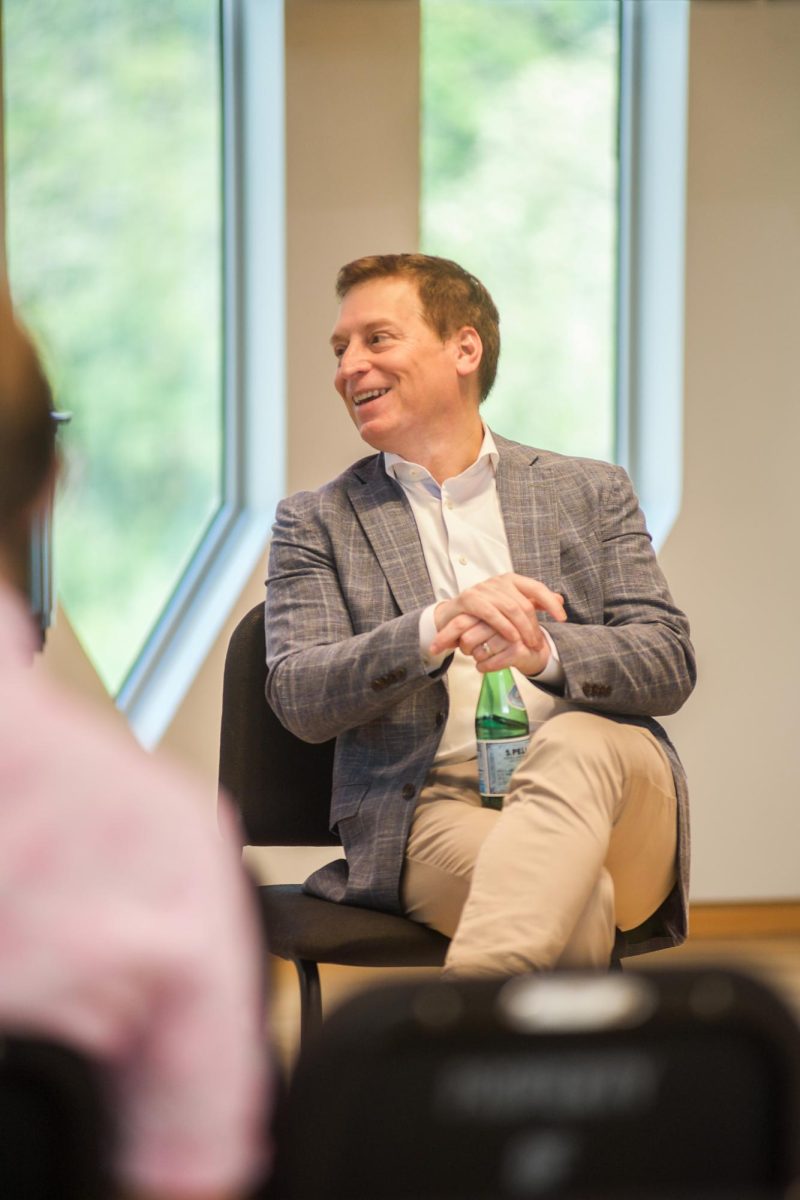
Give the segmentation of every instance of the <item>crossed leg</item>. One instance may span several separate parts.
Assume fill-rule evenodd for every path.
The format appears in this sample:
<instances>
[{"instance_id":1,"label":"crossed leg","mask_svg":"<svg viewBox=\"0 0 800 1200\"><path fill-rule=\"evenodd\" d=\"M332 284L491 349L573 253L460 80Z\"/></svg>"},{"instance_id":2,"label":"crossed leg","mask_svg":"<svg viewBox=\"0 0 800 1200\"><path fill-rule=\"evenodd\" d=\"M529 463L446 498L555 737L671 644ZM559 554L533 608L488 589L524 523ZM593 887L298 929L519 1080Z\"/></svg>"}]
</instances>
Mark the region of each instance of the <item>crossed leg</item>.
<instances>
[{"instance_id":1,"label":"crossed leg","mask_svg":"<svg viewBox=\"0 0 800 1200\"><path fill-rule=\"evenodd\" d=\"M550 719L537 732L515 775L502 812L481 808L474 761L435 770L420 798L407 845L402 898L407 915L442 931L452 938L444 973L454 975L504 975L559 965L592 966L608 963L616 927L633 928L651 914L666 897L674 884L677 828L675 791L669 761L650 731L591 713L567 712Z\"/></svg>"}]
</instances>

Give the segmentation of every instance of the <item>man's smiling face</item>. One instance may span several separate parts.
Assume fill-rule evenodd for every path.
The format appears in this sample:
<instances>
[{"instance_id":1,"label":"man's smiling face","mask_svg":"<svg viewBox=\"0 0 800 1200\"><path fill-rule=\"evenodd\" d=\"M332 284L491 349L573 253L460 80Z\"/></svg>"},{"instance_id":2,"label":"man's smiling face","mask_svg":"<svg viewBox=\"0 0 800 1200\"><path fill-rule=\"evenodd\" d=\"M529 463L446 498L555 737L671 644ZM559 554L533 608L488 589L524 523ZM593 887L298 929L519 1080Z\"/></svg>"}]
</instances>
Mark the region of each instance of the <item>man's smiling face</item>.
<instances>
[{"instance_id":1,"label":"man's smiling face","mask_svg":"<svg viewBox=\"0 0 800 1200\"><path fill-rule=\"evenodd\" d=\"M460 382L457 337L443 341L425 321L416 287L412 281L397 276L369 280L352 288L343 298L331 342L337 362L335 384L361 437L374 449L392 451L411 461L421 462L427 443L453 431L453 423L463 418L463 397Z\"/></svg>"}]
</instances>

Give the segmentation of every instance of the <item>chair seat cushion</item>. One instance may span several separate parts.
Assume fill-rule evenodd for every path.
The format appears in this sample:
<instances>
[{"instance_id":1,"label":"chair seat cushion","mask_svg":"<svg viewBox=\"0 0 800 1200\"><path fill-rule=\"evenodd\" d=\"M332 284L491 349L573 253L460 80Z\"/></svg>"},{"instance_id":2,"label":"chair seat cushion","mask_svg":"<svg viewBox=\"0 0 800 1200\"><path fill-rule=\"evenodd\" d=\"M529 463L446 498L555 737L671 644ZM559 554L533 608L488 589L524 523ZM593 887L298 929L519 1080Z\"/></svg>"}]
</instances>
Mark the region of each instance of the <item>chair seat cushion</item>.
<instances>
[{"instance_id":1,"label":"chair seat cushion","mask_svg":"<svg viewBox=\"0 0 800 1200\"><path fill-rule=\"evenodd\" d=\"M304 893L300 885L269 885L258 888L271 953L279 957L345 965L382 967L395 966L424 967L442 965L449 943L445 936L409 919L371 909L327 901Z\"/></svg>"}]
</instances>

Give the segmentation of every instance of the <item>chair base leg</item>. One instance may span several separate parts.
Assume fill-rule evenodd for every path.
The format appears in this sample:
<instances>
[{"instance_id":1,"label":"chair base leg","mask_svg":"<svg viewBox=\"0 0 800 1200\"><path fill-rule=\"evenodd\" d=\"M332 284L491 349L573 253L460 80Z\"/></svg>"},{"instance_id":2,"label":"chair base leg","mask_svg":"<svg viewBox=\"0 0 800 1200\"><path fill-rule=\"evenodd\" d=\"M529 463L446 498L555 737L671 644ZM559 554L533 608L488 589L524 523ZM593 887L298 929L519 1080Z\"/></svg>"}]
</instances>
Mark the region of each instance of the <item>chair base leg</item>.
<instances>
[{"instance_id":1,"label":"chair base leg","mask_svg":"<svg viewBox=\"0 0 800 1200\"><path fill-rule=\"evenodd\" d=\"M322 1017L321 990L318 965L314 960L294 959L294 964L297 969L300 992L300 1043L301 1049L308 1036L312 1035L321 1025Z\"/></svg>"}]
</instances>

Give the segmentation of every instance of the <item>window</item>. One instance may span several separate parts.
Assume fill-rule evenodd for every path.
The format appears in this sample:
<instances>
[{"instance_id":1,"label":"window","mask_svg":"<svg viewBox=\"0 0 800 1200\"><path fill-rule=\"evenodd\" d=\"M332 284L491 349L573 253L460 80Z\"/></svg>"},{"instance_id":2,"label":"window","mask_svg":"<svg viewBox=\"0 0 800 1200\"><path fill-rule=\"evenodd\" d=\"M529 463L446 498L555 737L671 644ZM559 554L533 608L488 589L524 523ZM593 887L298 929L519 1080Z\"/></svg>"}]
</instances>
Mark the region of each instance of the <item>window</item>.
<instances>
[{"instance_id":1,"label":"window","mask_svg":"<svg viewBox=\"0 0 800 1200\"><path fill-rule=\"evenodd\" d=\"M174 0L156 5L74 0L56 5L4 0L8 265L16 300L40 339L60 407L73 411L72 422L62 435L68 473L56 512L56 555L61 601L109 691L116 696L220 506L223 493L220 90L218 13L212 1Z\"/></svg>"},{"instance_id":2,"label":"window","mask_svg":"<svg viewBox=\"0 0 800 1200\"><path fill-rule=\"evenodd\" d=\"M422 0L422 243L424 250L456 259L485 282L500 310L503 345L497 382L484 410L488 423L500 433L534 445L607 459L615 455L615 339L617 280L619 11L615 0Z\"/></svg>"},{"instance_id":3,"label":"window","mask_svg":"<svg viewBox=\"0 0 800 1200\"><path fill-rule=\"evenodd\" d=\"M620 461L632 475L657 547L664 541L679 511L682 485L683 317L689 0L420 0L423 35L422 239L425 250L456 258L486 282L500 309L503 346L497 384L485 407L486 418L499 432L539 446Z\"/></svg>"},{"instance_id":4,"label":"window","mask_svg":"<svg viewBox=\"0 0 800 1200\"><path fill-rule=\"evenodd\" d=\"M56 582L65 610L100 675L146 745L157 741L260 554L283 476L282 168L283 66L282 4L277 0L166 0L144 5L135 0L2 0L3 33L6 232L12 291L43 352L59 406L74 413L62 443L66 453L66 483L56 505ZM255 307L276 335L267 348L246 337ZM258 467L248 452L259 446ZM266 412L263 396L275 398Z\"/></svg>"}]
</instances>

